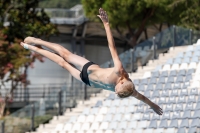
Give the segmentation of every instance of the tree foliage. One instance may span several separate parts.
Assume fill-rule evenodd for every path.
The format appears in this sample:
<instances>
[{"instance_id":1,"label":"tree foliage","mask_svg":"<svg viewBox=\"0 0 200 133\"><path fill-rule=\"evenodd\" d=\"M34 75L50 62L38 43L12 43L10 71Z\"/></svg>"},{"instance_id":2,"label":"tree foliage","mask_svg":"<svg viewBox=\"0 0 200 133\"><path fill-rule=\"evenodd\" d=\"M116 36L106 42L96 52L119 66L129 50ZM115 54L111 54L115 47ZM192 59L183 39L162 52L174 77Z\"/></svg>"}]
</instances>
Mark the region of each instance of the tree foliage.
<instances>
[{"instance_id":1,"label":"tree foliage","mask_svg":"<svg viewBox=\"0 0 200 133\"><path fill-rule=\"evenodd\" d=\"M199 11L200 9L199 4L199 0L190 1L188 0L101 0L97 1L93 0L82 0L82 1L84 8L86 14L89 18L94 20L97 19L96 15L98 14L98 10L100 7L104 8L107 12L109 16L109 20L113 28L116 28L119 33L120 33L120 28L123 28L128 29L129 33L127 33L131 35L131 38L129 38L129 44L133 46L135 46L137 40L143 31L150 25L165 23L178 25L182 25L187 27L191 27L197 29L199 26L198 21L199 23L200 18Z\"/></svg>"},{"instance_id":2,"label":"tree foliage","mask_svg":"<svg viewBox=\"0 0 200 133\"><path fill-rule=\"evenodd\" d=\"M180 21L176 23L179 25L181 25L185 27L190 28L197 30L200 30L200 23L199 25L200 17L200 13L199 15L200 9L200 1L198 0L188 1L190 0L175 0L178 1L171 4L173 5L170 5L174 7L172 11L177 10L175 9L178 9L176 8L181 6L183 9L179 16L180 16Z\"/></svg>"},{"instance_id":3,"label":"tree foliage","mask_svg":"<svg viewBox=\"0 0 200 133\"><path fill-rule=\"evenodd\" d=\"M43 61L41 56L35 53L31 53L31 52L22 48L19 44L25 37L30 36L43 36L47 37L52 34L56 33L56 27L51 23L49 18L43 10L39 10L37 9L39 1L37 0L0 0L0 57L0 80L2 86L6 82L11 82L10 92L5 96L3 101L6 103L12 94L13 90L16 88L19 83L23 83L25 86L28 82L26 72L28 67L32 66L32 63L37 59ZM2 110L5 106L5 104L1 104L0 116L2 116L4 110Z\"/></svg>"}]
</instances>

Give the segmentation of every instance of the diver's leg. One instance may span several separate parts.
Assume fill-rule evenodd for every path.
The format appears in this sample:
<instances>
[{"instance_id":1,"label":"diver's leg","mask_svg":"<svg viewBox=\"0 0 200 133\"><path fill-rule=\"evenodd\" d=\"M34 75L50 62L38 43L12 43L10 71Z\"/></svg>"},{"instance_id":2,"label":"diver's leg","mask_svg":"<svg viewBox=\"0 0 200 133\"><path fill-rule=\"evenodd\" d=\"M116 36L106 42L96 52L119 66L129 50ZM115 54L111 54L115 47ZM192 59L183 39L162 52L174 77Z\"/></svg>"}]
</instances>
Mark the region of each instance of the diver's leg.
<instances>
[{"instance_id":1,"label":"diver's leg","mask_svg":"<svg viewBox=\"0 0 200 133\"><path fill-rule=\"evenodd\" d=\"M37 38L32 37L28 37L23 41L26 43L31 44L35 44L44 46L51 49L57 53L69 63L73 64L79 71L81 71L83 66L88 62L90 61L80 56L76 55L72 53L68 50L66 49L62 46L58 44L45 41Z\"/></svg>"},{"instance_id":2,"label":"diver's leg","mask_svg":"<svg viewBox=\"0 0 200 133\"><path fill-rule=\"evenodd\" d=\"M76 78L77 80L81 81L80 76L80 71L75 68L72 66L61 57L53 53L43 49L39 48L35 46L24 43L21 42L21 44L24 48L29 49L42 55L53 61L62 67L68 70L72 76Z\"/></svg>"}]
</instances>

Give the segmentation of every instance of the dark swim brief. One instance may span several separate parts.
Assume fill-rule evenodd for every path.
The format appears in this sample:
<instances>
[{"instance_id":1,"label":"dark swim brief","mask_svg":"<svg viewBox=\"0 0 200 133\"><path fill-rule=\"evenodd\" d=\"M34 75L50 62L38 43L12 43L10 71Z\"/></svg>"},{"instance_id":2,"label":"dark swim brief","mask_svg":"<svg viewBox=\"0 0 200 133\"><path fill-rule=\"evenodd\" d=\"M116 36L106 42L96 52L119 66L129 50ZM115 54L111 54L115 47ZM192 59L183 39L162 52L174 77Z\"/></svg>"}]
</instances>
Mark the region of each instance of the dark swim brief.
<instances>
[{"instance_id":1,"label":"dark swim brief","mask_svg":"<svg viewBox=\"0 0 200 133\"><path fill-rule=\"evenodd\" d=\"M96 63L91 62L87 62L89 63L86 63L83 67L81 72L80 75L81 80L87 85L91 86L89 80L87 71L88 67Z\"/></svg>"}]
</instances>

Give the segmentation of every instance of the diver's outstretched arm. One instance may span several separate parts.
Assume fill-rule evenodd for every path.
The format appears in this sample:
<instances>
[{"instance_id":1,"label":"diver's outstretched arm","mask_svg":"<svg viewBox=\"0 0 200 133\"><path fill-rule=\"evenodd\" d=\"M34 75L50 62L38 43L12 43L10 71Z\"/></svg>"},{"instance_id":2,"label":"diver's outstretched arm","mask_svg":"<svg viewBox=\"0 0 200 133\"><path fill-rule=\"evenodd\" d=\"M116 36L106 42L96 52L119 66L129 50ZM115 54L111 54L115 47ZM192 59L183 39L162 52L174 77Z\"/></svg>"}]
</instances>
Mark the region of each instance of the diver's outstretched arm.
<instances>
[{"instance_id":1,"label":"diver's outstretched arm","mask_svg":"<svg viewBox=\"0 0 200 133\"><path fill-rule=\"evenodd\" d=\"M140 100L149 105L157 114L162 115L163 113L162 109L156 104L151 101L146 97L135 90L132 96L139 100Z\"/></svg>"},{"instance_id":2,"label":"diver's outstretched arm","mask_svg":"<svg viewBox=\"0 0 200 133\"><path fill-rule=\"evenodd\" d=\"M97 15L102 21L105 28L106 34L107 36L108 44L111 54L112 58L114 62L114 66L116 71L123 71L123 67L118 55L117 50L115 46L115 41L114 43L113 35L112 35L110 27L107 13L101 8L99 10L99 15Z\"/></svg>"}]
</instances>

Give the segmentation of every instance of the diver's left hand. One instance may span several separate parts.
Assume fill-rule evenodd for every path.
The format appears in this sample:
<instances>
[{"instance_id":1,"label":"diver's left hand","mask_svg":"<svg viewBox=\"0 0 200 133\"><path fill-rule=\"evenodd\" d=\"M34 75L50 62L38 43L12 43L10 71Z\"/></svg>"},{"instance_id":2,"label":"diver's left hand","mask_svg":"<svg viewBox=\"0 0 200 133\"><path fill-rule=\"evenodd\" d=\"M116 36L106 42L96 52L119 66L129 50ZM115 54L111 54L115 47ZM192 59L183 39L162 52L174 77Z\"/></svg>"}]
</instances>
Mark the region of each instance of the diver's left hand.
<instances>
[{"instance_id":1,"label":"diver's left hand","mask_svg":"<svg viewBox=\"0 0 200 133\"><path fill-rule=\"evenodd\" d=\"M162 115L163 114L163 110L156 104L154 102L151 106L151 109L155 110L153 111L156 112L158 115Z\"/></svg>"}]
</instances>

